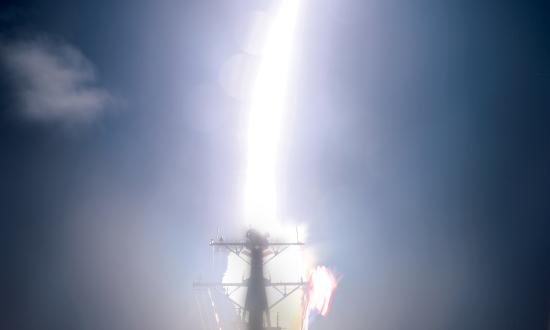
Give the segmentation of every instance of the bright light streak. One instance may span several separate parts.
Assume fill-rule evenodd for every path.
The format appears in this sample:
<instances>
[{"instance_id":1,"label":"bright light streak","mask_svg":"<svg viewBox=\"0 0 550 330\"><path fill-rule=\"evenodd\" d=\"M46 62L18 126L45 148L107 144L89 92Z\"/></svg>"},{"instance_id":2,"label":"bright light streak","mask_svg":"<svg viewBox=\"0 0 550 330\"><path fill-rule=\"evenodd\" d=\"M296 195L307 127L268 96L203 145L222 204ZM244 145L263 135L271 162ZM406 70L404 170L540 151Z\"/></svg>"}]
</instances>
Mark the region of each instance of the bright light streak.
<instances>
[{"instance_id":1,"label":"bright light streak","mask_svg":"<svg viewBox=\"0 0 550 330\"><path fill-rule=\"evenodd\" d=\"M285 111L287 110L286 99L291 65L295 26L298 16L300 0L281 0L278 10L273 18L263 49L256 79L252 91L248 123L247 144L248 142L245 185L245 217L247 224L259 230L269 230L277 226L279 221L278 200L278 175L281 132Z\"/></svg>"},{"instance_id":2,"label":"bright light streak","mask_svg":"<svg viewBox=\"0 0 550 330\"><path fill-rule=\"evenodd\" d=\"M273 12L260 55L260 59L251 91L246 136L247 145L245 181L244 186L244 206L245 224L262 232L269 233L271 237L283 241L292 241L296 238L294 225L285 225L281 220L278 202L279 196L279 175L281 148L281 137L283 133L285 116L288 110L287 97L292 68L295 29L299 15L299 10L302 0L278 0L277 9ZM265 267L264 271L280 281L295 281L303 276L308 265L304 252L301 248L293 247L282 253ZM299 328L302 322L299 305L302 298L296 294L286 298L285 303L278 304L271 312L278 315L281 310L281 322L291 328ZM229 256L227 270L224 276L224 281L238 281L247 276L246 266L236 256ZM244 295L236 299L243 302ZM303 231L300 239L304 239Z\"/></svg>"},{"instance_id":3,"label":"bright light streak","mask_svg":"<svg viewBox=\"0 0 550 330\"><path fill-rule=\"evenodd\" d=\"M312 312L318 313L325 317L328 313L331 305L334 292L337 286L337 280L331 271L324 266L318 266L310 273L309 283L305 295L305 311L303 317L302 329L307 330L309 325L309 317Z\"/></svg>"}]
</instances>

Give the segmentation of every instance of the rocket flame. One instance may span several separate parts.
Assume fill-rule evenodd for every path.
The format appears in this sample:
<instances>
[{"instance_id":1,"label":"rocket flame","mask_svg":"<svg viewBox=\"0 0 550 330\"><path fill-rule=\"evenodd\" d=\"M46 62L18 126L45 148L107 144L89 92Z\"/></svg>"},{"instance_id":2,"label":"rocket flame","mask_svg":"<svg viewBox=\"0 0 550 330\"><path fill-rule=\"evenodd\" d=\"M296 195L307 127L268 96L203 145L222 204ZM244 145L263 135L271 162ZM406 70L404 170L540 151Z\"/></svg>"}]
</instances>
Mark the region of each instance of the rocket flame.
<instances>
[{"instance_id":1,"label":"rocket flame","mask_svg":"<svg viewBox=\"0 0 550 330\"><path fill-rule=\"evenodd\" d=\"M309 283L305 293L304 310L302 326L302 330L307 330L309 325L309 317L312 312L326 316L329 312L333 297L334 292L337 286L337 280L331 271L324 266L318 266L310 273Z\"/></svg>"}]
</instances>

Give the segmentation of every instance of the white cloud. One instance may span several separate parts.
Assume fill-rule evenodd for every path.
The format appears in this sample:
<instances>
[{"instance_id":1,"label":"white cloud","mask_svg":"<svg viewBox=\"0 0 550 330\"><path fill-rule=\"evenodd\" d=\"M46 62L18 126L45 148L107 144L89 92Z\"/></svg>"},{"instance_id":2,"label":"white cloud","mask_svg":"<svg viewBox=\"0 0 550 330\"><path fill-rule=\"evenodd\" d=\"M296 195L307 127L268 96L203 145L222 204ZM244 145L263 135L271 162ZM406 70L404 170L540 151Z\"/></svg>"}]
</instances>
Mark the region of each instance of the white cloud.
<instances>
[{"instance_id":1,"label":"white cloud","mask_svg":"<svg viewBox=\"0 0 550 330\"><path fill-rule=\"evenodd\" d=\"M92 64L79 50L69 44L53 41L49 39L39 39L41 40L22 41L0 45L0 56L13 84L17 110L27 118L42 121L69 121L73 122L90 120L103 111L111 100L109 93L104 89L98 86L96 75Z\"/></svg>"}]
</instances>

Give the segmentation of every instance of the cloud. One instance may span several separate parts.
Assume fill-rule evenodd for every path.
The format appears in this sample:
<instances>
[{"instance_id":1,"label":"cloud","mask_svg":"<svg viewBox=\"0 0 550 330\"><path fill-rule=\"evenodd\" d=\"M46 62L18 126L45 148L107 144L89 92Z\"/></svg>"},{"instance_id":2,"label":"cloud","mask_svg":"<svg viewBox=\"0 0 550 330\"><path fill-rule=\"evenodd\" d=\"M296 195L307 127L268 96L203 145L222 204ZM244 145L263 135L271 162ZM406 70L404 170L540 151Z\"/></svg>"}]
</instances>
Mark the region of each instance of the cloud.
<instances>
[{"instance_id":1,"label":"cloud","mask_svg":"<svg viewBox=\"0 0 550 330\"><path fill-rule=\"evenodd\" d=\"M15 108L26 118L39 121L51 121L78 122L91 120L104 110L112 99L109 93L99 86L93 65L78 49L66 43L49 39L34 40L14 42L0 45L0 58L8 74L13 89L15 100Z\"/></svg>"}]
</instances>

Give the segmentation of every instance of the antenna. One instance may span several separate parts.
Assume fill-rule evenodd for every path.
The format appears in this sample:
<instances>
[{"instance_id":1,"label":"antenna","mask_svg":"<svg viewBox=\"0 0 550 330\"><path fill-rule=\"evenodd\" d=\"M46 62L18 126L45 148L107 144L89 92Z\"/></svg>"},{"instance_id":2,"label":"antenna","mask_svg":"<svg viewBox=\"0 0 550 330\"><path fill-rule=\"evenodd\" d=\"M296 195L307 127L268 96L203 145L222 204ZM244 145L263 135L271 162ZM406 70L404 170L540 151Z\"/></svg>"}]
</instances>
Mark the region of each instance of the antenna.
<instances>
[{"instance_id":1,"label":"antenna","mask_svg":"<svg viewBox=\"0 0 550 330\"><path fill-rule=\"evenodd\" d=\"M225 248L250 266L250 275L238 282L208 282L196 281L192 283L194 288L216 289L223 293L236 308L242 311L241 320L248 324L248 330L273 330L270 319L270 313L274 307L289 296L308 285L302 278L295 282L284 282L272 281L271 274L264 275L264 265L271 261L290 246L303 246L304 242L299 242L298 231L296 226L297 242L270 242L267 238L254 231L248 231L245 240L234 241L228 240L210 240L209 246ZM237 290L246 289L246 295L244 304L233 295ZM277 294L273 301L268 302L266 290L270 286ZM269 249L274 253L270 258L264 260L264 256ZM278 314L276 329L280 330ZM214 310L215 316L218 320L217 310ZM265 326L263 319L267 322Z\"/></svg>"}]
</instances>

